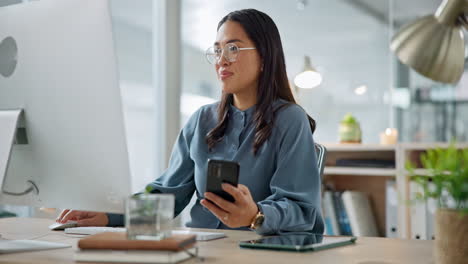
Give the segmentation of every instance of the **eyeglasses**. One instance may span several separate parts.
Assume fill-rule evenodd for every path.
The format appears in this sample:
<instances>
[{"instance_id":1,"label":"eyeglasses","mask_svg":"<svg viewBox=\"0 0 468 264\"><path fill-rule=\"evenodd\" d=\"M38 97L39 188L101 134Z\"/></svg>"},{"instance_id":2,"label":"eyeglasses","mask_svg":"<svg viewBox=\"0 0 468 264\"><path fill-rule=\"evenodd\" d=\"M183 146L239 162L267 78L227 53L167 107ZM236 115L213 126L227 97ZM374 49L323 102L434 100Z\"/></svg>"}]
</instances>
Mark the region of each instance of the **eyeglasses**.
<instances>
[{"instance_id":1,"label":"eyeglasses","mask_svg":"<svg viewBox=\"0 0 468 264\"><path fill-rule=\"evenodd\" d=\"M253 50L257 48L239 48L236 44L232 43L229 43L224 46L224 48L216 47L211 47L207 49L205 54L206 58L210 64L216 64L220 61L223 54L227 61L231 62L235 62L240 51L245 50Z\"/></svg>"}]
</instances>

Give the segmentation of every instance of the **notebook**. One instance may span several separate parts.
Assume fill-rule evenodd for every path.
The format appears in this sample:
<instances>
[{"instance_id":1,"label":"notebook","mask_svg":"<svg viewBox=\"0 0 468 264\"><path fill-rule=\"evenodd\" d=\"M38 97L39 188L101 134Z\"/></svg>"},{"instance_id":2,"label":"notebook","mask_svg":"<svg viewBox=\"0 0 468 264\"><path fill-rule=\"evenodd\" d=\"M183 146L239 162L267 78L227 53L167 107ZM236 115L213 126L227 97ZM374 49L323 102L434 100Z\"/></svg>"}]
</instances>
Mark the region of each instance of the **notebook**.
<instances>
[{"instance_id":1,"label":"notebook","mask_svg":"<svg viewBox=\"0 0 468 264\"><path fill-rule=\"evenodd\" d=\"M104 250L102 249L113 250L150 250L173 251L180 251L184 249L192 247L196 241L196 235L176 235L160 240L131 240L127 239L127 234L122 232L106 232L93 235L80 239L78 243L78 248L83 249L97 249Z\"/></svg>"},{"instance_id":2,"label":"notebook","mask_svg":"<svg viewBox=\"0 0 468 264\"><path fill-rule=\"evenodd\" d=\"M184 251L165 251L143 250L80 250L75 253L74 257L75 261L84 262L104 262L127 263L177 263L185 260L192 257L194 255L196 255L196 248L192 248L188 250L192 255L188 253Z\"/></svg>"},{"instance_id":3,"label":"notebook","mask_svg":"<svg viewBox=\"0 0 468 264\"><path fill-rule=\"evenodd\" d=\"M105 232L126 232L126 228L118 227L75 227L71 228L67 228L63 231L67 234L88 235L92 235ZM176 235L181 234L189 235L193 234L196 235L196 241L207 241L226 237L225 233L219 232L207 232L187 230L171 230L172 234Z\"/></svg>"}]
</instances>

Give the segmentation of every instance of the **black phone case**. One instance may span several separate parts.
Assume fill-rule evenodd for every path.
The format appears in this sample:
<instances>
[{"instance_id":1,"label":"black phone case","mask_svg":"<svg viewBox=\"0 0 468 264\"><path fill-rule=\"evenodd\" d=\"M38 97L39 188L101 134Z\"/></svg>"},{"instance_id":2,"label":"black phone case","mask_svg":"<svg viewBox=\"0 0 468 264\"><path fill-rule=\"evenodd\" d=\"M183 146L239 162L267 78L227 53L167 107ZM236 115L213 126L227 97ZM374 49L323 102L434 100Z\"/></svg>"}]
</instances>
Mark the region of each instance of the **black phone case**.
<instances>
[{"instance_id":1,"label":"black phone case","mask_svg":"<svg viewBox=\"0 0 468 264\"><path fill-rule=\"evenodd\" d=\"M232 196L223 190L221 184L224 183L228 183L232 185L237 187L238 181L239 168L239 164L235 162L230 161L218 160L209 160L208 163L206 190L207 192L211 192L217 195L230 202L234 202L235 200Z\"/></svg>"}]
</instances>

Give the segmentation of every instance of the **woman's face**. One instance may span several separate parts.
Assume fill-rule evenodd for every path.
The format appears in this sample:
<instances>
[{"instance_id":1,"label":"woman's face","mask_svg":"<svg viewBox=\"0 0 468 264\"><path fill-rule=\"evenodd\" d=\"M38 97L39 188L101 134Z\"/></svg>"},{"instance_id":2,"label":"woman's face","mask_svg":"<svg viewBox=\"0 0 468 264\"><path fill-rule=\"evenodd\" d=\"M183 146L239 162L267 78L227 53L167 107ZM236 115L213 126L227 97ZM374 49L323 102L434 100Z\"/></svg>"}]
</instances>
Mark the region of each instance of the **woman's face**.
<instances>
[{"instance_id":1,"label":"woman's face","mask_svg":"<svg viewBox=\"0 0 468 264\"><path fill-rule=\"evenodd\" d=\"M221 81L223 92L235 94L246 92L250 92L257 89L259 76L261 71L261 61L258 50L241 50L238 52L236 60L233 63L225 58L223 49L227 44L232 43L241 48L255 48L253 41L250 40L242 27L238 22L226 21L219 29L217 34L216 41L214 45L215 49L220 48L223 53L219 61L215 66L218 79Z\"/></svg>"}]
</instances>

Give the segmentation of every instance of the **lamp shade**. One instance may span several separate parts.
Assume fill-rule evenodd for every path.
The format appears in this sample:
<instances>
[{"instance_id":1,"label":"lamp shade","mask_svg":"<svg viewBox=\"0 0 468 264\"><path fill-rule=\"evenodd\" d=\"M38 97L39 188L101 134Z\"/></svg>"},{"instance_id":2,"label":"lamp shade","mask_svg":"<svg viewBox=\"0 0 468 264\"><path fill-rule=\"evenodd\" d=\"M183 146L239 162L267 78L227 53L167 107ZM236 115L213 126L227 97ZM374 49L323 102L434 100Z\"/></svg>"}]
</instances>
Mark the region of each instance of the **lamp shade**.
<instances>
[{"instance_id":1,"label":"lamp shade","mask_svg":"<svg viewBox=\"0 0 468 264\"><path fill-rule=\"evenodd\" d=\"M295 85L300 88L307 89L314 88L320 85L322 81L322 77L320 73L319 73L311 66L310 58L306 55L305 60L304 70L295 77L294 82Z\"/></svg>"},{"instance_id":2,"label":"lamp shade","mask_svg":"<svg viewBox=\"0 0 468 264\"><path fill-rule=\"evenodd\" d=\"M465 47L464 38L461 25L457 21L459 16L463 14L464 0L445 0L434 15L425 16L403 27L392 39L390 47L402 63L406 64L421 74L435 81L446 83L457 83L461 77L464 70Z\"/></svg>"}]
</instances>

